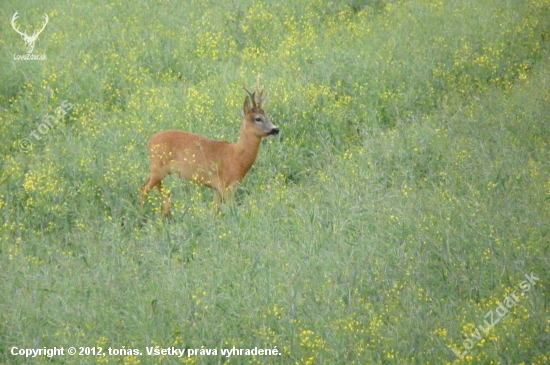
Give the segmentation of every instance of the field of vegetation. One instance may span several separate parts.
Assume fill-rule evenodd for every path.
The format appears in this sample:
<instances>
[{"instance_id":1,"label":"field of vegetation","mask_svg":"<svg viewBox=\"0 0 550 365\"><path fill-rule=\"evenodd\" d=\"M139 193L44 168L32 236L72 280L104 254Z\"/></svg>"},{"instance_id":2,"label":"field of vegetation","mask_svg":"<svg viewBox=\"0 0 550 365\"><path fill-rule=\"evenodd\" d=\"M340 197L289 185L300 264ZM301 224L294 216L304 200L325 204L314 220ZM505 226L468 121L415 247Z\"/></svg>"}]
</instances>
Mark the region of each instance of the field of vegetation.
<instances>
[{"instance_id":1,"label":"field of vegetation","mask_svg":"<svg viewBox=\"0 0 550 365\"><path fill-rule=\"evenodd\" d=\"M477 0L292 0L86 1L5 0L0 10L0 237L0 364L531 364L550 364L550 0L481 1ZM137 195L149 172L146 142L155 132L174 128L234 142L238 137L245 86L253 86L259 74L269 99L265 109L282 133L263 141L258 160L236 193L236 209L225 208L218 216L211 209L213 191L170 176L165 182L174 203L170 220L161 218L161 196L154 190L141 211ZM47 13L50 22L36 40L33 54L47 56L46 60L15 59L27 53L25 43L9 24L17 10L20 31L38 29ZM65 355L25 358L23 349L47 349L64 347ZM71 346L78 350L74 357L66 353ZM171 349L186 350L181 358Z\"/></svg>"}]
</instances>

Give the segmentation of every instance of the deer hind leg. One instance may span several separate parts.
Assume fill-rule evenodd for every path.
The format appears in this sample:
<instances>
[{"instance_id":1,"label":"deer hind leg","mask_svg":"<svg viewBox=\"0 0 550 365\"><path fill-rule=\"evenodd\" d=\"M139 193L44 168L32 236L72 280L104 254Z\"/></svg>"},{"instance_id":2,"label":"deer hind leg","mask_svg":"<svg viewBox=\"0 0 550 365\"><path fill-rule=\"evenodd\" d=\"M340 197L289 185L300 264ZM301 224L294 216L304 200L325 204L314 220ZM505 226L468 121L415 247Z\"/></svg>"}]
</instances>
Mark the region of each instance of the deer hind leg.
<instances>
[{"instance_id":1,"label":"deer hind leg","mask_svg":"<svg viewBox=\"0 0 550 365\"><path fill-rule=\"evenodd\" d=\"M159 180L157 184L158 185L156 185L163 200L163 204L164 208L162 214L165 217L169 217L170 213L171 204L169 196L162 190L162 181Z\"/></svg>"},{"instance_id":2,"label":"deer hind leg","mask_svg":"<svg viewBox=\"0 0 550 365\"><path fill-rule=\"evenodd\" d=\"M163 192L162 185L162 180L159 176L155 175L151 175L146 183L142 186L141 191L141 195L140 204L142 208L144 204L146 197L152 188L156 186L163 200L163 206L164 206L162 214L166 217L170 214L171 203L168 195Z\"/></svg>"},{"instance_id":3,"label":"deer hind leg","mask_svg":"<svg viewBox=\"0 0 550 365\"><path fill-rule=\"evenodd\" d=\"M155 185L154 182L152 185L151 182L151 177L149 177L147 181L144 183L140 189L140 205L142 209L145 203L145 200L150 191Z\"/></svg>"}]
</instances>

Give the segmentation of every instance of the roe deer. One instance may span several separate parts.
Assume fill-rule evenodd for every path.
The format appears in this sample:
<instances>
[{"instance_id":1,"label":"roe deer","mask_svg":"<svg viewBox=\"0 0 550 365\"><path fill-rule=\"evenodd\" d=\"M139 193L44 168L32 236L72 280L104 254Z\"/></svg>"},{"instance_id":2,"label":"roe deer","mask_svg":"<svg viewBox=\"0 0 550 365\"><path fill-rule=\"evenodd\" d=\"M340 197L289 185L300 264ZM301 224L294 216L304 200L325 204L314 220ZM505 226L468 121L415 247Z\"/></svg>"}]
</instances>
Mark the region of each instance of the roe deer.
<instances>
[{"instance_id":1,"label":"roe deer","mask_svg":"<svg viewBox=\"0 0 550 365\"><path fill-rule=\"evenodd\" d=\"M142 187L140 203L143 208L146 196L153 187L157 187L162 197L164 206L162 214L167 217L170 213L170 198L162 191L162 181L168 174L175 173L198 185L206 186L215 190L214 204L217 208L220 202L226 201L231 197L233 189L241 182L254 163L259 151L262 138L279 133L279 129L273 125L270 119L263 109L267 98L257 84L253 93L243 86L248 95L244 98L243 119L239 138L237 143L233 144L225 141L217 141L203 136L181 131L169 130L161 132L153 136L148 143L151 165L150 177ZM258 91L258 101L254 99Z\"/></svg>"}]
</instances>

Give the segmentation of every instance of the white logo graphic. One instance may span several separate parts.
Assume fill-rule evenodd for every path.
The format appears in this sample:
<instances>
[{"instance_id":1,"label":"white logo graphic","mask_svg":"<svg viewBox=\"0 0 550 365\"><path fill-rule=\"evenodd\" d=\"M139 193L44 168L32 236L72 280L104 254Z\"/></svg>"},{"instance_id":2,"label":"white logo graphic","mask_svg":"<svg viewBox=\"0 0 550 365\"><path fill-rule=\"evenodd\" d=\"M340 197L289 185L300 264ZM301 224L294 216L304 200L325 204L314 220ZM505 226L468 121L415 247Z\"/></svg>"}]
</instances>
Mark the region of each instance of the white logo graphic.
<instances>
[{"instance_id":1,"label":"white logo graphic","mask_svg":"<svg viewBox=\"0 0 550 365\"><path fill-rule=\"evenodd\" d=\"M21 35L26 44L28 54L31 54L33 51L35 43L38 37L45 28L49 20L47 13L44 16L45 21L42 27L39 31L35 30L32 36L27 35L26 30L23 32L19 31L18 27L15 22L18 17L18 12L16 11L11 20L11 24L13 28L17 33Z\"/></svg>"}]
</instances>

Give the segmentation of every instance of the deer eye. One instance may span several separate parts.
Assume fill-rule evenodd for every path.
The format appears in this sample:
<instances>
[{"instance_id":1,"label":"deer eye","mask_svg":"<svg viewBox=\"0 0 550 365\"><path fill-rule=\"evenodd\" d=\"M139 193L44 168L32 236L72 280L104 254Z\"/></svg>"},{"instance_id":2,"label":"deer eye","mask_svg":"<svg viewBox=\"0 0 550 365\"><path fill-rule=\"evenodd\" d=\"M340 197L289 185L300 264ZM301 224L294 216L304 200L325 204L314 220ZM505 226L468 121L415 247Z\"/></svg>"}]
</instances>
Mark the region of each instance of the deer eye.
<instances>
[{"instance_id":1,"label":"deer eye","mask_svg":"<svg viewBox=\"0 0 550 365\"><path fill-rule=\"evenodd\" d=\"M258 117L256 117L255 116L254 121L258 123L261 122L262 122L262 118Z\"/></svg>"}]
</instances>

